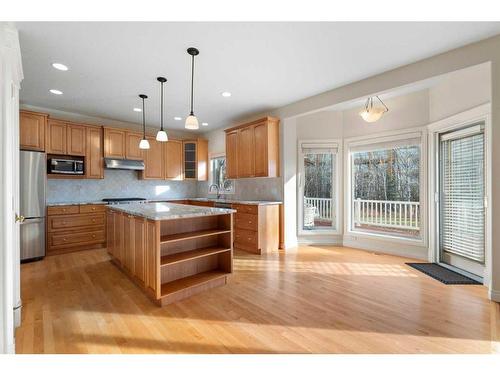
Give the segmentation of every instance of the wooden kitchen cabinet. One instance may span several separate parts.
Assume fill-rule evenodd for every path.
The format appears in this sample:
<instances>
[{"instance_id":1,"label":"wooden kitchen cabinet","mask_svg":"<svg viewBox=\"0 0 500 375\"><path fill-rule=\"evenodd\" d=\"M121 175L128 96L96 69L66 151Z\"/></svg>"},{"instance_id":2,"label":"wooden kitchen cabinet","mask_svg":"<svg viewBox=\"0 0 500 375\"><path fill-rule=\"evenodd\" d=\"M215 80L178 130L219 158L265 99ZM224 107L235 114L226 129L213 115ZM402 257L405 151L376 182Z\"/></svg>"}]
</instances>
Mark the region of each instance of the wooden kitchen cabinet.
<instances>
[{"instance_id":1,"label":"wooden kitchen cabinet","mask_svg":"<svg viewBox=\"0 0 500 375\"><path fill-rule=\"evenodd\" d=\"M279 177L279 119L270 117L266 117L261 119L234 127L226 130L226 169L228 178L263 177Z\"/></svg>"},{"instance_id":2,"label":"wooden kitchen cabinet","mask_svg":"<svg viewBox=\"0 0 500 375\"><path fill-rule=\"evenodd\" d=\"M254 136L254 126L250 126L238 130L237 146L238 172L238 177L241 178L250 177L254 177L255 165L254 155L255 151Z\"/></svg>"},{"instance_id":3,"label":"wooden kitchen cabinet","mask_svg":"<svg viewBox=\"0 0 500 375\"><path fill-rule=\"evenodd\" d=\"M86 152L86 130L85 126L68 123L66 125L66 154L76 156L85 156Z\"/></svg>"},{"instance_id":4,"label":"wooden kitchen cabinet","mask_svg":"<svg viewBox=\"0 0 500 375\"><path fill-rule=\"evenodd\" d=\"M41 151L45 151L45 137L48 114L28 111L20 111L20 150Z\"/></svg>"},{"instance_id":5,"label":"wooden kitchen cabinet","mask_svg":"<svg viewBox=\"0 0 500 375\"><path fill-rule=\"evenodd\" d=\"M95 248L101 248L106 246L106 214L104 210L104 205L69 205L67 206L49 206L47 209L47 255L51 255Z\"/></svg>"},{"instance_id":6,"label":"wooden kitchen cabinet","mask_svg":"<svg viewBox=\"0 0 500 375\"><path fill-rule=\"evenodd\" d=\"M86 126L86 143L85 166L85 177L88 179L100 179L104 178L103 151L103 132L101 127L96 127Z\"/></svg>"},{"instance_id":7,"label":"wooden kitchen cabinet","mask_svg":"<svg viewBox=\"0 0 500 375\"><path fill-rule=\"evenodd\" d=\"M126 141L125 152L125 158L131 160L143 160L144 158L143 151L139 148L139 144L142 139L143 135L140 133L127 132L125 137Z\"/></svg>"},{"instance_id":8,"label":"wooden kitchen cabinet","mask_svg":"<svg viewBox=\"0 0 500 375\"><path fill-rule=\"evenodd\" d=\"M66 122L58 120L53 119L49 119L47 124L46 141L46 154L53 154L66 155L67 149L67 127Z\"/></svg>"},{"instance_id":9,"label":"wooden kitchen cabinet","mask_svg":"<svg viewBox=\"0 0 500 375\"><path fill-rule=\"evenodd\" d=\"M187 140L183 141L183 151L184 179L189 179L201 181L208 181L208 140L199 138L195 140Z\"/></svg>"},{"instance_id":10,"label":"wooden kitchen cabinet","mask_svg":"<svg viewBox=\"0 0 500 375\"><path fill-rule=\"evenodd\" d=\"M142 179L164 179L165 174L164 173L164 153L163 142L159 142L153 137L146 137L150 145L150 149L144 151L144 158L145 168L142 172Z\"/></svg>"},{"instance_id":11,"label":"wooden kitchen cabinet","mask_svg":"<svg viewBox=\"0 0 500 375\"><path fill-rule=\"evenodd\" d=\"M182 141L176 140L170 140L167 142L165 142L164 150L165 166L165 178L171 180L183 180L183 145Z\"/></svg>"},{"instance_id":12,"label":"wooden kitchen cabinet","mask_svg":"<svg viewBox=\"0 0 500 375\"><path fill-rule=\"evenodd\" d=\"M237 143L238 131L233 131L226 134L226 178L231 179L236 179L238 176L238 172L237 168L238 164L237 155Z\"/></svg>"},{"instance_id":13,"label":"wooden kitchen cabinet","mask_svg":"<svg viewBox=\"0 0 500 375\"><path fill-rule=\"evenodd\" d=\"M104 157L110 158L121 159L126 159L126 132L125 130L109 128L104 128Z\"/></svg>"},{"instance_id":14,"label":"wooden kitchen cabinet","mask_svg":"<svg viewBox=\"0 0 500 375\"><path fill-rule=\"evenodd\" d=\"M280 204L264 205L233 204L231 207L237 211L234 215L234 247L243 250L253 253L261 254L270 252L279 249L279 234L280 230L279 217Z\"/></svg>"}]
</instances>

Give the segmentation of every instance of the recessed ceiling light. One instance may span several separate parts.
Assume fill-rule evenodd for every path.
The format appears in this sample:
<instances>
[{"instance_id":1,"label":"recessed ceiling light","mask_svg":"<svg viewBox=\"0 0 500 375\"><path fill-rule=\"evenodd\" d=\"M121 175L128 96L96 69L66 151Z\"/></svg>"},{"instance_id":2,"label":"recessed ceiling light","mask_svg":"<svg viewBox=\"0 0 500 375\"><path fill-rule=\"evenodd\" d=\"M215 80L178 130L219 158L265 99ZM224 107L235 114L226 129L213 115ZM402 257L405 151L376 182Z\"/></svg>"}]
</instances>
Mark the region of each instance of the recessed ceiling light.
<instances>
[{"instance_id":1,"label":"recessed ceiling light","mask_svg":"<svg viewBox=\"0 0 500 375\"><path fill-rule=\"evenodd\" d=\"M53 63L52 66L56 69L63 71L68 71L68 67L66 65L59 63Z\"/></svg>"},{"instance_id":2,"label":"recessed ceiling light","mask_svg":"<svg viewBox=\"0 0 500 375\"><path fill-rule=\"evenodd\" d=\"M202 122L202 126L208 126L208 123L206 122Z\"/></svg>"},{"instance_id":3,"label":"recessed ceiling light","mask_svg":"<svg viewBox=\"0 0 500 375\"><path fill-rule=\"evenodd\" d=\"M62 91L55 89L50 89L49 92L56 95L62 95L63 93Z\"/></svg>"},{"instance_id":4,"label":"recessed ceiling light","mask_svg":"<svg viewBox=\"0 0 500 375\"><path fill-rule=\"evenodd\" d=\"M183 120L182 119L181 117L174 117L174 120L179 121Z\"/></svg>"},{"instance_id":5,"label":"recessed ceiling light","mask_svg":"<svg viewBox=\"0 0 500 375\"><path fill-rule=\"evenodd\" d=\"M223 92L220 94L224 97L230 97L232 94L229 92Z\"/></svg>"},{"instance_id":6,"label":"recessed ceiling light","mask_svg":"<svg viewBox=\"0 0 500 375\"><path fill-rule=\"evenodd\" d=\"M137 108L133 108L133 111L138 112L142 112L142 110L143 109L139 108L135 107Z\"/></svg>"}]
</instances>

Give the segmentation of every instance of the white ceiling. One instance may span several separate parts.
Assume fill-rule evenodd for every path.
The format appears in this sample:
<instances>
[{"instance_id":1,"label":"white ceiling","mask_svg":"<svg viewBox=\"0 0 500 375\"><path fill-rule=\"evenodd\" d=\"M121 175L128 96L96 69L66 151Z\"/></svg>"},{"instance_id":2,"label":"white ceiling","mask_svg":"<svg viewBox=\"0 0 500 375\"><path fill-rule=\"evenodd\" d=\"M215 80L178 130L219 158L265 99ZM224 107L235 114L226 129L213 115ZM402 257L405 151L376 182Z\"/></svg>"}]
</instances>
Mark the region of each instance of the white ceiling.
<instances>
[{"instance_id":1,"label":"white ceiling","mask_svg":"<svg viewBox=\"0 0 500 375\"><path fill-rule=\"evenodd\" d=\"M208 128L200 127L200 132L226 126L252 113L267 111L334 88L500 33L500 22L384 23L153 23L124 23L98 22L92 23L20 22L16 24L19 29L25 79L22 83L21 103L130 122L140 122L140 115L131 109L141 105L137 95L143 93L149 95L146 110L148 125L159 125L159 84L155 78L160 75L167 77L165 101L166 127L182 129L184 122L174 121L173 116L185 117L189 113L190 59L186 52L187 47L195 46L201 51L196 60L195 91L195 113L201 122L209 122ZM51 62L62 62L71 69L65 73L51 68ZM48 93L51 88L62 90L65 95L58 96ZM220 95L224 91L231 91L232 97L224 98Z\"/></svg>"}]
</instances>

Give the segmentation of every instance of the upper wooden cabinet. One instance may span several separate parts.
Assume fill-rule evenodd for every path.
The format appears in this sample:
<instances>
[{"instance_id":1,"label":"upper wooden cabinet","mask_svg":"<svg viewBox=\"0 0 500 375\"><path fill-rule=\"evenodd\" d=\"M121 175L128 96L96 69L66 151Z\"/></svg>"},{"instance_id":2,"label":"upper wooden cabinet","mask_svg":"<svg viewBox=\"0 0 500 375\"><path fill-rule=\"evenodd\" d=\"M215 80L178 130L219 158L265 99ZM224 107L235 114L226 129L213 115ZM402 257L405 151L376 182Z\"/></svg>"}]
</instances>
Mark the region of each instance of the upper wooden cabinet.
<instances>
[{"instance_id":1,"label":"upper wooden cabinet","mask_svg":"<svg viewBox=\"0 0 500 375\"><path fill-rule=\"evenodd\" d=\"M26 111L20 111L20 150L45 151L45 137L48 114Z\"/></svg>"},{"instance_id":2,"label":"upper wooden cabinet","mask_svg":"<svg viewBox=\"0 0 500 375\"><path fill-rule=\"evenodd\" d=\"M187 140L183 141L184 179L190 179L202 181L208 180L208 140L199 138L195 140Z\"/></svg>"},{"instance_id":3,"label":"upper wooden cabinet","mask_svg":"<svg viewBox=\"0 0 500 375\"><path fill-rule=\"evenodd\" d=\"M144 158L142 150L139 148L139 144L142 138L142 134L140 133L126 132L126 137L125 158L131 160L143 160Z\"/></svg>"},{"instance_id":4,"label":"upper wooden cabinet","mask_svg":"<svg viewBox=\"0 0 500 375\"><path fill-rule=\"evenodd\" d=\"M104 128L104 157L122 159L126 159L126 131L124 130L109 128Z\"/></svg>"},{"instance_id":5,"label":"upper wooden cabinet","mask_svg":"<svg viewBox=\"0 0 500 375\"><path fill-rule=\"evenodd\" d=\"M66 122L59 120L49 119L47 124L46 141L46 152L49 154L60 154L65 155L67 150L67 127Z\"/></svg>"},{"instance_id":6,"label":"upper wooden cabinet","mask_svg":"<svg viewBox=\"0 0 500 375\"><path fill-rule=\"evenodd\" d=\"M279 177L279 119L270 117L266 117L261 119L234 127L226 130L226 169L228 178L263 177Z\"/></svg>"},{"instance_id":7,"label":"upper wooden cabinet","mask_svg":"<svg viewBox=\"0 0 500 375\"><path fill-rule=\"evenodd\" d=\"M230 179L234 179L238 177L237 164L238 166L237 153L237 144L238 130L226 133L226 177Z\"/></svg>"},{"instance_id":8,"label":"upper wooden cabinet","mask_svg":"<svg viewBox=\"0 0 500 375\"><path fill-rule=\"evenodd\" d=\"M165 143L164 149L165 169L165 178L172 180L183 180L183 142L178 140L170 140Z\"/></svg>"},{"instance_id":9,"label":"upper wooden cabinet","mask_svg":"<svg viewBox=\"0 0 500 375\"><path fill-rule=\"evenodd\" d=\"M150 144L150 148L144 151L144 159L145 168L142 174L142 179L164 179L165 174L164 171L164 161L163 142L159 142L153 137L146 137Z\"/></svg>"},{"instance_id":10,"label":"upper wooden cabinet","mask_svg":"<svg viewBox=\"0 0 500 375\"><path fill-rule=\"evenodd\" d=\"M103 151L103 131L101 127L92 127L88 126L90 127L86 127L86 146L85 169L85 174L86 178L91 179L100 179L104 178Z\"/></svg>"},{"instance_id":11,"label":"upper wooden cabinet","mask_svg":"<svg viewBox=\"0 0 500 375\"><path fill-rule=\"evenodd\" d=\"M66 131L66 154L70 155L79 156L86 156L86 130L85 126L80 125L76 125L68 123Z\"/></svg>"}]
</instances>

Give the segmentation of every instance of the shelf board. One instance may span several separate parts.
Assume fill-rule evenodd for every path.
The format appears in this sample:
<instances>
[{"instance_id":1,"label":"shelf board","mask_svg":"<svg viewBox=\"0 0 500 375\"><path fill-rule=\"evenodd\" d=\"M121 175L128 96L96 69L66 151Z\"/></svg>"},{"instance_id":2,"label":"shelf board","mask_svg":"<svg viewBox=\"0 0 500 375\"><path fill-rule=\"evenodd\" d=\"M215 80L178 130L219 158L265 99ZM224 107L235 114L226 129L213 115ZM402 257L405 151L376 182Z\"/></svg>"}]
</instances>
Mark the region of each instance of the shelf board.
<instances>
[{"instance_id":1,"label":"shelf board","mask_svg":"<svg viewBox=\"0 0 500 375\"><path fill-rule=\"evenodd\" d=\"M230 273L218 270L211 271L205 272L180 279L169 282L161 285L161 296L162 298L185 289L203 284L216 279L224 277L230 274Z\"/></svg>"},{"instance_id":2,"label":"shelf board","mask_svg":"<svg viewBox=\"0 0 500 375\"><path fill-rule=\"evenodd\" d=\"M161 244L174 242L191 239L209 236L227 233L230 233L230 230L226 229L211 229L209 230L205 230L174 234L170 235L165 235L161 236L160 241Z\"/></svg>"},{"instance_id":3,"label":"shelf board","mask_svg":"<svg viewBox=\"0 0 500 375\"><path fill-rule=\"evenodd\" d=\"M230 248L220 247L207 247L205 248L197 249L189 251L167 255L161 257L161 266L165 266L174 264L199 258L216 254L231 250Z\"/></svg>"}]
</instances>

